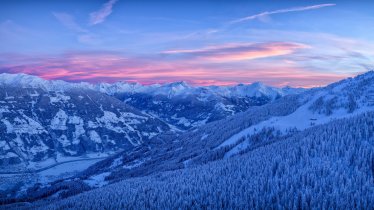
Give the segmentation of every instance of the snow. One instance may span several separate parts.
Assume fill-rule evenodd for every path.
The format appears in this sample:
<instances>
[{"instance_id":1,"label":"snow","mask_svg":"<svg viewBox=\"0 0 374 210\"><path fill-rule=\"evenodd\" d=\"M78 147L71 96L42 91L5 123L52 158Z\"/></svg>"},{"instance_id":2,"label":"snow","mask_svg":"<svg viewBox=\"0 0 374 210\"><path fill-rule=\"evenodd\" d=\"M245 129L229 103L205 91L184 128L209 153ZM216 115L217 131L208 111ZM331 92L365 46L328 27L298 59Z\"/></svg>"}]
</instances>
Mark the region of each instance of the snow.
<instances>
[{"instance_id":1,"label":"snow","mask_svg":"<svg viewBox=\"0 0 374 210\"><path fill-rule=\"evenodd\" d=\"M237 144L241 139L259 132L265 128L273 128L279 131L283 134L285 134L292 129L297 129L298 131L302 131L308 128L318 125L325 124L337 119L347 118L355 116L369 111L373 111L374 107L362 104L358 105L361 106L352 113L348 113L346 109L342 107L334 109L331 115L321 114L317 112L310 110L311 105L319 98L324 95L325 99L330 99L334 97L331 93L323 90L314 95L308 102L301 106L294 112L286 116L277 116L261 122L255 125L249 127L232 136L216 148L217 149L227 146ZM229 157L240 152L250 146L249 140L247 140L237 145L227 153L226 153L225 157ZM338 91L339 90L346 85L344 84L338 86Z\"/></svg>"},{"instance_id":2,"label":"snow","mask_svg":"<svg viewBox=\"0 0 374 210\"><path fill-rule=\"evenodd\" d=\"M343 101L348 101L343 97L339 97L339 93L350 87L347 83L343 83L331 89L323 89L320 91L316 91L316 94L307 94L308 97L305 96L300 98L305 99L306 103L300 106L296 103L294 112L285 116L267 115L264 114L267 120L262 121L245 129L226 139L226 137L232 134L231 132L224 137L226 140L218 148L230 145L236 145L225 154L223 158L227 158L239 153L248 148L252 145L251 139L246 137L258 133L265 128L273 128L282 134L286 134L291 129L296 129L302 133L302 131L316 125L325 124L331 122L329 126L331 126L323 128L328 131L331 130L326 128L342 128L334 124L333 120L350 117L374 110L374 107L366 105L366 102L362 102L358 99L358 108L351 113L348 112ZM128 127L130 131L137 131L136 126L132 127L130 125L139 123L146 118L130 113L117 113L106 111L101 105L101 109L103 112L103 116L96 119L98 122L90 122L93 124L101 124L106 126L104 128L113 129L119 132L123 131L124 127ZM66 129L66 124L70 124L75 125L75 138L79 137L85 131L83 127L83 120L77 116L67 116L63 110L59 110L59 111L51 122L51 127L60 130ZM250 86L250 88L245 85L239 85L235 88L227 87L220 87L216 89L225 90L235 89L237 95L244 94L260 97L263 94L271 95L273 97L283 94L281 91L269 88L260 83L255 83ZM44 177L54 176L59 176L66 173L79 171L86 166L82 163L75 162L73 163L64 163L38 173ZM338 97L337 101L339 106L333 107L331 114L326 114L317 109L310 109L320 97L324 97L324 100L330 100ZM38 123L29 119L26 115L22 117L16 117L13 119L15 123L11 124L8 119L2 119L8 131L14 132L16 130L16 126L26 124L26 123L37 127ZM196 135L196 140L204 140L203 143L205 143L212 139L218 139L213 136L224 134L225 130L221 131L212 127L212 130L205 131L201 131L200 135ZM106 172L91 177L84 181L91 186L102 186L108 183L104 180L110 173ZM187 91L188 92L197 90L183 83L170 85L171 91L168 96ZM30 153L34 155L47 149L46 145L42 142L41 144L31 147ZM136 160L122 167L129 170L141 166L145 160L136 159ZM102 143L102 140L99 134L95 131L89 131L89 137L96 143ZM72 141L74 144L74 139L69 139L64 135L60 135L59 142L65 146L71 145ZM110 168L115 168L123 164L123 157L115 159L110 165ZM20 147L28 142L21 141L22 136L17 134L17 137L14 142ZM372 122L367 124L362 123L368 131L366 135L371 135ZM277 160L278 158L277 153L273 153L269 150L270 157L265 160ZM211 144L192 144L194 149L200 146L205 149ZM191 123L187 118L178 118L174 114L174 118L184 123ZM289 141L297 145L299 141L304 139L304 136L299 135L297 140ZM183 159L183 164L187 166L193 161L191 159ZM263 152L250 164L245 165L250 165L263 158ZM134 146L140 143L138 142L133 142L127 133L125 136ZM287 144L282 150L278 150L278 152L282 152L286 151L284 156L287 157ZM150 132L151 133L144 132L143 136L149 136L156 135L156 133ZM0 148L6 148L7 144L4 142L0 141ZM334 148L341 145L334 144L333 140L325 143L331 143L333 149ZM311 150L307 154L314 158L315 154L315 151ZM269 106L275 109L285 109L284 106ZM275 146L270 145L269 147L274 147L284 143L281 141L274 143ZM12 152L6 152L6 156L12 157L12 155L17 155ZM53 164L57 162L50 158L48 164ZM370 145L367 141L363 148L370 148ZM274 173L278 170L278 162L275 166ZM264 109L266 113L277 113L268 110ZM120 123L120 126L113 126L112 123ZM264 166L262 162L260 162L257 168ZM31 163L29 167L38 165L36 163ZM237 118L238 122L242 124L241 118ZM311 129L313 132L318 133L317 129ZM367 151L360 148L359 152L365 152ZM357 153L352 153L352 157L357 156ZM65 150L73 155L73 151ZM229 129L233 128L229 123L228 128ZM300 146L298 145L295 150L296 152ZM248 124L243 122L243 127ZM277 178L274 174L270 177ZM225 106L222 103L217 106ZM324 132L323 135L331 135ZM362 132L356 132L361 136ZM295 156L294 156L295 160L300 160ZM265 173L271 170L263 170ZM7 123L12 125L8 128ZM313 140L314 136L308 137ZM310 135L306 131L304 134ZM197 161L198 161L198 158L192 159ZM343 160L351 161L347 158ZM303 167L303 162L299 164ZM370 89L370 87L365 87L366 89ZM224 123L222 129L226 126ZM222 107L226 109L230 107ZM344 137L348 135L340 135ZM184 147L180 147L182 151ZM330 150L334 152L338 150ZM365 155L366 157L370 157L369 155ZM59 155L56 159L60 159ZM221 121L226 122L231 123L228 121ZM346 150L339 150L344 152ZM207 121L208 117L204 120ZM110 86L104 86L107 88ZM212 131L218 131L215 133ZM351 93L356 93L352 91ZM321 146L320 144L316 146Z\"/></svg>"},{"instance_id":3,"label":"snow","mask_svg":"<svg viewBox=\"0 0 374 210\"><path fill-rule=\"evenodd\" d=\"M13 126L8 120L4 119L0 120L5 124L7 132L8 133L12 133L13 131Z\"/></svg>"},{"instance_id":4,"label":"snow","mask_svg":"<svg viewBox=\"0 0 374 210\"><path fill-rule=\"evenodd\" d=\"M21 134L25 133L30 134L37 134L46 133L45 129L37 122L32 119L28 117L22 113L22 115L23 119L22 119L18 117L14 118L14 123L11 123L9 120L5 119L0 120L5 124L7 132L8 133L12 133Z\"/></svg>"},{"instance_id":5,"label":"snow","mask_svg":"<svg viewBox=\"0 0 374 210\"><path fill-rule=\"evenodd\" d=\"M238 97L257 97L266 96L272 98L270 99L275 99L276 97L291 94L301 93L301 92L305 90L300 88L297 89L289 87L279 88L268 86L260 82L256 82L251 84L246 85L244 84L240 84L233 86L225 86L227 87L219 86L211 86L207 87L208 89L212 91L216 94L227 97L233 96Z\"/></svg>"},{"instance_id":6,"label":"snow","mask_svg":"<svg viewBox=\"0 0 374 210\"><path fill-rule=\"evenodd\" d=\"M35 156L36 155L41 152L44 152L48 150L50 148L47 146L41 141L40 143L39 141L39 145L34 145L36 146L31 147L31 149L29 150L31 154Z\"/></svg>"},{"instance_id":7,"label":"snow","mask_svg":"<svg viewBox=\"0 0 374 210\"><path fill-rule=\"evenodd\" d=\"M241 84L233 86L220 87L214 86L207 86L203 87L195 86L191 86L182 80L181 82L175 82L163 84L162 85L158 84L145 86L137 83L131 83L119 82L111 84L106 83L102 83L95 86L94 89L107 94L112 95L116 93L144 93L154 95L163 95L169 98L178 97L185 97L194 94L199 95L198 99L202 101L208 101L209 96L214 95L242 97L246 96L253 97L260 97L264 95L274 98L279 95L284 96L282 95L298 93L303 91L303 89L295 89L288 87L282 88L278 88L267 86L265 84L258 82L246 85Z\"/></svg>"},{"instance_id":8,"label":"snow","mask_svg":"<svg viewBox=\"0 0 374 210\"><path fill-rule=\"evenodd\" d=\"M202 140L206 139L209 135L207 134L205 134L201 137L201 141Z\"/></svg>"},{"instance_id":9,"label":"snow","mask_svg":"<svg viewBox=\"0 0 374 210\"><path fill-rule=\"evenodd\" d=\"M52 203L46 209L61 209L78 206L84 209L119 209L123 208L136 209L144 209L144 203L151 209L167 209L190 208L196 206L211 209L219 208L224 205L226 209L277 209L281 208L288 209L306 208L317 209L370 209L374 206L372 184L372 167L368 165L373 154L372 146L374 113L372 112L357 118L329 123L318 128L299 133L278 142L260 147L242 156L186 168L181 170L169 171L164 170L159 173L136 178L126 179L103 188L98 189ZM101 181L109 174L102 174L92 179Z\"/></svg>"},{"instance_id":10,"label":"snow","mask_svg":"<svg viewBox=\"0 0 374 210\"><path fill-rule=\"evenodd\" d=\"M85 183L92 187L101 187L107 184L108 184L105 180L105 176L106 178L109 174L110 176L110 172L106 172L93 176L86 180L84 180Z\"/></svg>"},{"instance_id":11,"label":"snow","mask_svg":"<svg viewBox=\"0 0 374 210\"><path fill-rule=\"evenodd\" d=\"M0 140L0 149L4 151L11 149L10 148L6 141L4 140Z\"/></svg>"},{"instance_id":12,"label":"snow","mask_svg":"<svg viewBox=\"0 0 374 210\"><path fill-rule=\"evenodd\" d=\"M88 128L97 128L98 126L98 124L97 123L90 120L88 122Z\"/></svg>"},{"instance_id":13,"label":"snow","mask_svg":"<svg viewBox=\"0 0 374 210\"><path fill-rule=\"evenodd\" d=\"M71 83L59 80L45 80L39 77L25 74L22 73L18 74L13 74L3 73L1 74L0 75L0 84L5 85L9 85L17 87L30 88L40 88L44 90L51 91L59 91L63 92L71 89L76 88L93 89L93 85L88 83L83 82L79 83Z\"/></svg>"},{"instance_id":14,"label":"snow","mask_svg":"<svg viewBox=\"0 0 374 210\"><path fill-rule=\"evenodd\" d=\"M27 166L17 167L19 166L9 167L3 170L4 171L8 171L19 172L31 170L39 170L45 168L51 167L51 168L50 168L46 170L51 170L51 171L47 173L52 173L52 172L56 166L50 167L54 165L57 164L61 163L62 165L66 166L66 171L70 173L69 163L74 164L72 165L81 164L82 168L83 171L85 166L85 165L89 166L89 164L94 163L103 159L111 155L115 154L115 152L110 152L106 153L90 153L86 154L83 156L76 157L72 156L65 156L58 152L55 158L49 158L42 161L32 162L34 161L29 161ZM77 166L79 169L78 165Z\"/></svg>"},{"instance_id":15,"label":"snow","mask_svg":"<svg viewBox=\"0 0 374 210\"><path fill-rule=\"evenodd\" d=\"M35 173L6 174L0 174L0 189L11 189L14 184L21 183L25 183L19 191L25 190L29 187L32 187L34 184L39 183L45 186L49 186L51 182L61 179L65 179L70 177L86 169L90 166L101 160L102 159L95 159L91 160L78 160L74 162L69 162L60 164L42 171ZM49 161L45 161L41 164L40 163L35 163L31 164L35 167L38 166L37 168L44 167L57 163L52 159L47 160ZM13 154L9 154L9 156L15 156L14 152Z\"/></svg>"},{"instance_id":16,"label":"snow","mask_svg":"<svg viewBox=\"0 0 374 210\"><path fill-rule=\"evenodd\" d=\"M121 165L123 161L123 157L119 157L119 158L114 159L110 167L111 168L115 168Z\"/></svg>"},{"instance_id":17,"label":"snow","mask_svg":"<svg viewBox=\"0 0 374 210\"><path fill-rule=\"evenodd\" d=\"M141 160L136 160L128 164L123 166L124 169L132 169L138 167L144 163L145 161L149 160L148 157L147 159Z\"/></svg>"},{"instance_id":18,"label":"snow","mask_svg":"<svg viewBox=\"0 0 374 210\"><path fill-rule=\"evenodd\" d=\"M185 168L189 166L189 165L192 160L193 159L188 159L184 161L183 160L183 164Z\"/></svg>"},{"instance_id":19,"label":"snow","mask_svg":"<svg viewBox=\"0 0 374 210\"><path fill-rule=\"evenodd\" d=\"M97 122L88 121L88 127L93 128L98 126L99 125L115 132L120 133L124 133L127 135L128 132L137 132L137 130L131 125L141 124L144 119L148 119L146 117L140 116L127 112L120 113L120 116L112 112L103 110L103 116L95 118ZM126 138L130 141L131 141L131 138ZM124 126L118 126L122 124Z\"/></svg>"},{"instance_id":20,"label":"snow","mask_svg":"<svg viewBox=\"0 0 374 210\"><path fill-rule=\"evenodd\" d=\"M60 109L56 114L55 117L51 120L51 124L50 127L55 130L67 130L66 123L68 119L68 115L64 111Z\"/></svg>"},{"instance_id":21,"label":"snow","mask_svg":"<svg viewBox=\"0 0 374 210\"><path fill-rule=\"evenodd\" d=\"M0 115L1 113L10 112L7 106L3 106L1 107L0 108ZM5 101L4 103L6 103ZM1 102L1 101L0 100L0 102Z\"/></svg>"},{"instance_id":22,"label":"snow","mask_svg":"<svg viewBox=\"0 0 374 210\"><path fill-rule=\"evenodd\" d=\"M56 92L56 96L49 96L50 102L52 104L62 102L60 103L65 103L72 98L69 97L71 96L67 96L62 94L58 92Z\"/></svg>"},{"instance_id":23,"label":"snow","mask_svg":"<svg viewBox=\"0 0 374 210\"><path fill-rule=\"evenodd\" d=\"M53 158L49 158L42 161L34 162L31 161L29 162L27 167L26 170L40 169L41 168L47 167L56 163L57 163L55 159Z\"/></svg>"},{"instance_id":24,"label":"snow","mask_svg":"<svg viewBox=\"0 0 374 210\"><path fill-rule=\"evenodd\" d=\"M176 113L175 115L174 115L170 118L178 121L177 124L180 124L186 126L192 125L191 124L190 120L186 119L188 118L182 117L177 117Z\"/></svg>"},{"instance_id":25,"label":"snow","mask_svg":"<svg viewBox=\"0 0 374 210\"><path fill-rule=\"evenodd\" d=\"M101 160L97 159L94 159L96 160L85 160L73 162L64 163L38 173L39 175L44 176L57 176L62 174L65 173L77 172L82 171L86 169L90 166L99 161Z\"/></svg>"},{"instance_id":26,"label":"snow","mask_svg":"<svg viewBox=\"0 0 374 210\"><path fill-rule=\"evenodd\" d=\"M83 119L77 116L70 116L68 122L69 124L73 124L75 125L74 138L72 143L75 144L79 144L80 142L79 137L85 133L84 124Z\"/></svg>"},{"instance_id":27,"label":"snow","mask_svg":"<svg viewBox=\"0 0 374 210\"><path fill-rule=\"evenodd\" d=\"M12 152L7 152L5 156L3 157L6 158L17 157L19 156Z\"/></svg>"},{"instance_id":28,"label":"snow","mask_svg":"<svg viewBox=\"0 0 374 210\"><path fill-rule=\"evenodd\" d=\"M20 134L24 133L33 134L39 134L48 132L39 124L39 123L22 113L22 109L20 112L22 118L16 117L12 120L14 120L14 123L12 123L7 119L2 119L1 121L5 124L7 132L8 133L13 133Z\"/></svg>"},{"instance_id":29,"label":"snow","mask_svg":"<svg viewBox=\"0 0 374 210\"><path fill-rule=\"evenodd\" d=\"M147 117L136 115L134 113L128 112L121 112L121 116L124 117L128 117L142 119L147 119Z\"/></svg>"},{"instance_id":30,"label":"snow","mask_svg":"<svg viewBox=\"0 0 374 210\"><path fill-rule=\"evenodd\" d=\"M238 154L242 151L249 147L250 145L249 141L245 141L237 145L226 153L225 153L224 157L225 159L234 155Z\"/></svg>"},{"instance_id":31,"label":"snow","mask_svg":"<svg viewBox=\"0 0 374 210\"><path fill-rule=\"evenodd\" d=\"M56 160L58 162L75 161L81 161L86 159L103 158L107 157L112 154L114 153L88 153L82 156L78 157L65 156L60 153L57 153ZM43 167L50 165L48 164L50 163L45 163Z\"/></svg>"},{"instance_id":32,"label":"snow","mask_svg":"<svg viewBox=\"0 0 374 210\"><path fill-rule=\"evenodd\" d=\"M234 105L226 105L222 103L218 103L215 105L215 109L222 110L227 112L231 112L233 114L235 113L234 109L233 111Z\"/></svg>"},{"instance_id":33,"label":"snow","mask_svg":"<svg viewBox=\"0 0 374 210\"><path fill-rule=\"evenodd\" d=\"M67 146L71 145L71 143L66 136L67 135L62 135L57 139L58 141L59 142L60 142L63 147L67 147Z\"/></svg>"},{"instance_id":34,"label":"snow","mask_svg":"<svg viewBox=\"0 0 374 210\"><path fill-rule=\"evenodd\" d=\"M110 84L106 83L92 84L84 82L78 83L71 83L59 80L45 80L36 76L24 74L14 74L2 73L0 76L0 84L12 85L14 86L28 88L40 88L44 90L62 92L69 90L78 88L83 89L87 89L97 91L111 95L118 93L145 93L155 95L163 95L169 97L169 98L182 96L185 97L192 94L198 94L200 100L206 101L210 95L232 96L239 97L248 96L252 97L254 96L259 97L263 95L269 96L274 99L278 95L282 95L299 93L305 90L299 88L296 89L288 87L282 88L278 88L267 86L261 82L257 82L250 84L241 84L233 86L217 87L219 86L207 86L203 87L195 86L191 86L183 81L163 84L143 85L136 83L118 82ZM50 99L51 103L62 102L66 101L70 99L61 94L57 94L56 96L51 96Z\"/></svg>"},{"instance_id":35,"label":"snow","mask_svg":"<svg viewBox=\"0 0 374 210\"><path fill-rule=\"evenodd\" d=\"M101 137L99 136L97 132L92 130L93 131L89 131L89 135L91 140L95 142L100 144L101 143L102 143Z\"/></svg>"}]
</instances>

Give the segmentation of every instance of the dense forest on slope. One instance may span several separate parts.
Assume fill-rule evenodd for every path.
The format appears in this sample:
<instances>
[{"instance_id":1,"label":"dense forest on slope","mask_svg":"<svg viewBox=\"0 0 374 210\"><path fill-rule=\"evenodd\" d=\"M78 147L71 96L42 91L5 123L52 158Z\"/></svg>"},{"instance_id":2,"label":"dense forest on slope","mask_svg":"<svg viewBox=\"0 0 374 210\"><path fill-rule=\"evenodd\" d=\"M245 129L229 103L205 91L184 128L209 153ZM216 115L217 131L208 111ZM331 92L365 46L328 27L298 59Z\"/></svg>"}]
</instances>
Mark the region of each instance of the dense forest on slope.
<instances>
[{"instance_id":1,"label":"dense forest on slope","mask_svg":"<svg viewBox=\"0 0 374 210\"><path fill-rule=\"evenodd\" d=\"M337 120L325 125L317 126L308 129L283 140L253 150L243 155L223 160L212 162L205 165L169 172L160 173L146 177L130 179L54 203L49 206L38 206L44 209L112 209L120 208L133 209L191 209L254 208L258 209L271 208L302 209L308 208L325 209L350 209L354 208L363 209L374 208L374 113L370 112L353 118Z\"/></svg>"}]
</instances>

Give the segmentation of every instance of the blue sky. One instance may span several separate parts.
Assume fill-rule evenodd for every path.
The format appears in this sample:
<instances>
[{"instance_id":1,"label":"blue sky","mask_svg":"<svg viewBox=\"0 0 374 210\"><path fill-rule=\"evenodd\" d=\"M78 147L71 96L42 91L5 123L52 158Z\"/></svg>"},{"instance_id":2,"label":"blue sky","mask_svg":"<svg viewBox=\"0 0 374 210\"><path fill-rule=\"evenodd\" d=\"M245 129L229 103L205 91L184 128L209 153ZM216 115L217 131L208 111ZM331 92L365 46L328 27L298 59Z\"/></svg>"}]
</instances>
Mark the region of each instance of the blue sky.
<instances>
[{"instance_id":1,"label":"blue sky","mask_svg":"<svg viewBox=\"0 0 374 210\"><path fill-rule=\"evenodd\" d=\"M373 68L374 39L374 4L369 1L361 1L357 4L352 1L199 1L149 1L112 0L92 1L55 0L44 1L2 0L0 10L0 72L35 74L47 79L61 79L70 81L113 82L121 80L141 82L146 84L170 82L183 80L197 85L249 83L259 80L271 85L279 86L288 85L308 87L322 85L366 71Z\"/></svg>"}]
</instances>

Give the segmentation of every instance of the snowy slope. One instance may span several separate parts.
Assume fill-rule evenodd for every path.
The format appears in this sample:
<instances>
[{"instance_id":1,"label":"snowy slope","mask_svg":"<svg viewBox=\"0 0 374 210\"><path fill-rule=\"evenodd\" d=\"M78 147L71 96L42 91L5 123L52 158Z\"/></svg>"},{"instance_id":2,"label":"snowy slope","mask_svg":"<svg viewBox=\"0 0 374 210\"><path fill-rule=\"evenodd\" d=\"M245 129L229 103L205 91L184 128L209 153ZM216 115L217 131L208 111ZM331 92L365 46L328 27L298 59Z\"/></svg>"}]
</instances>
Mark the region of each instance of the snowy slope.
<instances>
[{"instance_id":1,"label":"snowy slope","mask_svg":"<svg viewBox=\"0 0 374 210\"><path fill-rule=\"evenodd\" d=\"M138 90L128 89L127 91L114 93L114 96L124 101L128 104L137 108L151 115L155 116L176 127L181 130L185 130L198 127L207 123L226 118L240 112L245 111L254 106L260 106L275 100L286 95L295 94L304 91L304 89L284 88L276 88L267 86L261 83L254 83L249 85L221 86L193 87L184 82L177 82L163 85L144 86L138 87Z\"/></svg>"},{"instance_id":2,"label":"snowy slope","mask_svg":"<svg viewBox=\"0 0 374 210\"><path fill-rule=\"evenodd\" d=\"M293 148L297 154L310 155L316 154L314 140L321 137L319 142L324 141L330 143L339 139L335 138L331 141L326 141L325 137L338 134L355 140L355 136L347 137L347 134L353 134L349 130L353 125L362 130L356 136L368 136L362 143L370 149L373 144L365 142L372 140L372 125L370 119L366 116L371 116L374 109L374 71L368 73L341 81L322 88L316 88L297 95L289 95L262 106L254 107L245 112L239 113L226 119L215 121L191 130L182 134L177 137L166 133L157 136L146 143L108 158L90 167L78 175L66 180L60 184L67 187L73 182L85 183L84 186L99 187L130 178L146 176L172 170L187 168L191 166L204 164L222 159L233 159L239 154L251 153L247 156L251 158L252 151L260 151L257 157L266 152L263 148L273 147L270 145L278 145L285 141L290 142L296 142L295 145L304 145L297 142L303 140L305 136L309 136L310 142L307 144L311 146L309 153L300 153L299 147L285 143L282 148ZM345 144L339 144L340 151L346 151L343 146L353 142L342 139ZM275 155L282 151L270 149L269 155ZM341 123L346 125L342 128L338 128ZM278 165L276 164L267 170L271 170ZM259 161L260 165L266 167L263 163ZM323 147L325 143L317 145ZM51 190L47 187L42 190ZM288 155L287 150L283 154ZM252 162L257 162L253 158ZM331 160L335 161L333 156Z\"/></svg>"},{"instance_id":3,"label":"snowy slope","mask_svg":"<svg viewBox=\"0 0 374 210\"><path fill-rule=\"evenodd\" d=\"M65 199L48 200L44 202L31 204L24 204L26 208L55 209L189 209L288 209L374 209L374 188L372 183L374 174L374 148L373 111L353 118L340 120L305 130L278 142L257 148L244 155L224 160L209 163L205 165L173 171L164 172L144 177L133 178ZM43 192L48 195L57 195L55 191L51 190ZM74 188L69 191L71 195L75 193ZM36 197L33 193L30 198Z\"/></svg>"},{"instance_id":4,"label":"snowy slope","mask_svg":"<svg viewBox=\"0 0 374 210\"><path fill-rule=\"evenodd\" d=\"M332 122L339 119L351 118L370 111L374 111L374 72L369 72L363 75L341 81L323 88L317 88L298 95L287 96L264 106L256 107L223 120L212 122L183 134L176 138L161 135L157 138L163 143L149 144L145 147L140 147L135 150L122 153L117 159L113 157L100 164L93 166L86 171L84 178L97 173L112 172L107 176L107 180L116 181L127 177L142 176L156 172L187 167L191 165L200 164L248 152L255 148L281 140L310 128ZM141 162L133 168L129 169L128 166ZM106 166L109 165L115 165L114 169ZM112 163L117 161L117 164Z\"/></svg>"},{"instance_id":5,"label":"snowy slope","mask_svg":"<svg viewBox=\"0 0 374 210\"><path fill-rule=\"evenodd\" d=\"M350 78L328 86L326 88L316 89L306 93L301 98L305 103L294 112L285 116L276 116L249 127L234 135L222 143L218 148L221 148L225 146L239 144L227 153L225 157L229 157L246 149L251 145L251 136L252 136L266 129L273 129L284 135L291 131L301 131L314 126L327 123L337 119L347 118L359 115L366 112L374 110L374 72L369 72L354 78ZM244 137L246 140L242 141Z\"/></svg>"},{"instance_id":6,"label":"snowy slope","mask_svg":"<svg viewBox=\"0 0 374 210\"><path fill-rule=\"evenodd\" d=\"M17 87L30 88L39 88L45 91L52 91L63 92L76 89L97 91L117 98L129 105L162 120L178 130L185 130L197 127L207 123L226 118L240 112L245 111L251 107L256 106L263 105L283 96L303 92L305 89L288 87L282 88L278 88L267 86L259 82L247 85L241 84L233 86L217 86L197 87L188 85L186 82L177 82L164 84L144 85L137 83L133 83L119 82L111 84L105 83L94 84L84 83L72 83L56 80L44 80L38 77L24 74L8 74L4 73L0 75L0 84Z\"/></svg>"},{"instance_id":7,"label":"snowy slope","mask_svg":"<svg viewBox=\"0 0 374 210\"><path fill-rule=\"evenodd\" d=\"M1 74L0 75L0 85L10 86L22 88L39 88L46 91L58 91L60 92L71 89L76 88L92 89L95 87L91 84L82 82L83 83L71 83L60 80L45 80L39 77L21 73L19 74L13 74L3 73Z\"/></svg>"},{"instance_id":8,"label":"snowy slope","mask_svg":"<svg viewBox=\"0 0 374 210\"><path fill-rule=\"evenodd\" d=\"M213 162L201 166L160 173L144 177L133 178L98 189L65 199L59 199L41 204L37 203L27 207L45 209L120 209L124 208L133 209L285 209L374 209L374 189L373 185L374 167L374 131L373 122L374 115L372 111L349 119L337 120L324 125L307 129L275 143L254 149L247 154L225 160ZM53 190L44 192L54 194Z\"/></svg>"},{"instance_id":9,"label":"snowy slope","mask_svg":"<svg viewBox=\"0 0 374 210\"><path fill-rule=\"evenodd\" d=\"M80 88L72 88L61 91L46 90L41 86L45 81L26 79L21 75L21 79L17 77L0 84L0 164L8 172L10 165L19 165L25 170L25 165L32 166L37 162L53 159L58 160L60 156L75 157L85 156L94 153L110 153L140 145L155 136L171 129L168 125L153 117L145 114L115 98L99 92ZM29 82L27 87L15 87L13 81Z\"/></svg>"},{"instance_id":10,"label":"snowy slope","mask_svg":"<svg viewBox=\"0 0 374 210\"><path fill-rule=\"evenodd\" d=\"M56 162L60 156L80 156L95 153L109 153L119 149L128 148L142 144L149 139L172 128L176 130L197 127L216 120L222 119L247 109L252 106L265 104L281 96L301 90L289 89L285 92L280 89L268 87L260 83L249 85L241 85L230 87L193 87L183 82L179 82L161 85L144 86L136 83L125 83L121 82L112 84L103 83L99 84L79 83L72 83L56 80L45 80L38 77L24 74L10 74L2 73L0 77L0 138L0 166L26 164L32 167L35 163L54 158ZM131 107L139 108L140 112ZM116 99L121 98L125 103Z\"/></svg>"}]
</instances>

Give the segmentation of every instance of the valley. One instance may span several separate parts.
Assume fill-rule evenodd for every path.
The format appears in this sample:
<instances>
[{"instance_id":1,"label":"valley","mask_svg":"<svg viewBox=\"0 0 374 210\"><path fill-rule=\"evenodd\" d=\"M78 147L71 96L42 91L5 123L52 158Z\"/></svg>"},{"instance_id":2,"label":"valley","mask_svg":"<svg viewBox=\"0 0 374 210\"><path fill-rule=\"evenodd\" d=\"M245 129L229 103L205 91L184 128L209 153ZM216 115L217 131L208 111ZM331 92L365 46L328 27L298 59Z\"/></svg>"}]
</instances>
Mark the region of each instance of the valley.
<instances>
[{"instance_id":1,"label":"valley","mask_svg":"<svg viewBox=\"0 0 374 210\"><path fill-rule=\"evenodd\" d=\"M142 183L143 177L157 177L161 174L180 173L198 173L190 171L201 167L202 172L212 165L220 171L221 165L231 164L239 159L250 159L258 152L273 149L264 149L282 145L289 141L303 141L301 136L315 136L314 132L330 131L332 127L347 124L349 130L341 131L343 135L356 127L352 123L359 121L358 126L363 125L360 129L368 129L363 137L363 142L368 145L365 150L364 160L369 162L363 165L368 171L372 170L371 158L374 154L374 146L371 140L370 116L374 109L370 99L374 80L374 72L370 72L353 78L349 78L322 88L310 89L298 94L292 94L276 98L261 106L253 106L244 111L225 118L201 125L187 131L169 129L141 143L118 152L113 151L111 156L91 158L72 157L64 156L67 161L36 169L33 174L39 176L38 181L30 185L22 185L22 178L20 182L21 186L14 195L20 203L33 197L32 201L42 202L47 197L54 197L61 193L68 197L94 189L108 193L110 188L120 182L125 184L137 180ZM291 147L297 150L299 142ZM296 161L311 161L302 158ZM197 174L196 180L200 180L201 175ZM253 169L248 168L247 174ZM303 149L310 150L309 146ZM66 171L67 167L72 172ZM320 138L320 142L326 141ZM341 139L347 144L347 140ZM287 167L289 171L293 167ZM81 186L78 190L75 186ZM313 148L313 153L317 152Z\"/></svg>"},{"instance_id":2,"label":"valley","mask_svg":"<svg viewBox=\"0 0 374 210\"><path fill-rule=\"evenodd\" d=\"M0 0L0 210L190 210L262 209L281 210L338 209L369 210L374 208L374 1L351 1L241 0L227 1L205 0L194 1L68 0Z\"/></svg>"}]
</instances>

